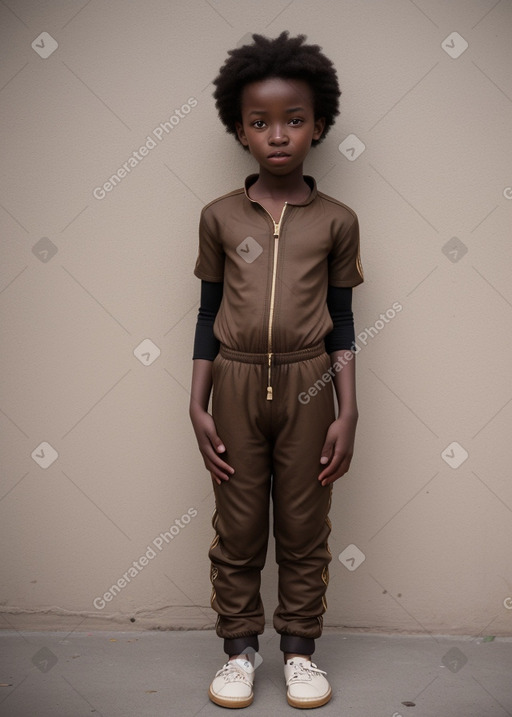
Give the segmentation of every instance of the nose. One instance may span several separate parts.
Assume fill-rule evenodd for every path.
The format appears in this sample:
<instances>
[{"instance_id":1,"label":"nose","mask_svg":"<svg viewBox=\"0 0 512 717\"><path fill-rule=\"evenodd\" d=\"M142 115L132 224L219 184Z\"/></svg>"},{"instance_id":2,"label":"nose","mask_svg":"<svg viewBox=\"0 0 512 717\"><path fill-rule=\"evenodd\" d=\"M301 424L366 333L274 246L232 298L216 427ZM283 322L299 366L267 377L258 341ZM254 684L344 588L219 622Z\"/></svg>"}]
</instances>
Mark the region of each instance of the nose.
<instances>
[{"instance_id":1,"label":"nose","mask_svg":"<svg viewBox=\"0 0 512 717\"><path fill-rule=\"evenodd\" d=\"M285 125L279 124L272 125L268 140L270 145L275 146L280 146L284 145L288 143L288 137L285 130Z\"/></svg>"}]
</instances>

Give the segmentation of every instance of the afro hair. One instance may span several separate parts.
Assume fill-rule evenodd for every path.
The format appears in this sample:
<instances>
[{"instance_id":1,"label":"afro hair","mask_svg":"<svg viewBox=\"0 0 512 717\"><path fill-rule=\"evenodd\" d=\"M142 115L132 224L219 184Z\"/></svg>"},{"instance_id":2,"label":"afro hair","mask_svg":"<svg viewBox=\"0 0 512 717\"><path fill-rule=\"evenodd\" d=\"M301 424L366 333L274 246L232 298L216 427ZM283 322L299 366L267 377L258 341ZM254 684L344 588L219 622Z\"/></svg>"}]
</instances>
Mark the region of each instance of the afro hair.
<instances>
[{"instance_id":1,"label":"afro hair","mask_svg":"<svg viewBox=\"0 0 512 717\"><path fill-rule=\"evenodd\" d=\"M325 125L321 138L312 140L312 146L317 145L324 139L339 113L339 98L340 92L336 70L333 64L321 51L320 46L304 44L307 36L288 37L288 31L283 31L277 38L271 39L259 34L252 34L253 43L243 45L228 52L228 57L213 82L216 88L213 95L219 116L228 133L234 134L237 139L236 122L242 122L241 105L241 98L244 87L248 84L270 78L299 79L308 83L313 91L315 119L324 117Z\"/></svg>"}]
</instances>

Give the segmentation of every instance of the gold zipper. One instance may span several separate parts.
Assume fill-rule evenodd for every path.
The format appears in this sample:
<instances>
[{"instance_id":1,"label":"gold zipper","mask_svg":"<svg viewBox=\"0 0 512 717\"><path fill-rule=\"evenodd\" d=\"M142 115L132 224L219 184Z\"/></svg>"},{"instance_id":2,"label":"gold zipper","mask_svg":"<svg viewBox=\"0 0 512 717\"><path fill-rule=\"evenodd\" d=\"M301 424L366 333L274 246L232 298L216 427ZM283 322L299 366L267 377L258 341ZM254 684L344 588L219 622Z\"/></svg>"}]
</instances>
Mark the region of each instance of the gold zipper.
<instances>
[{"instance_id":1,"label":"gold zipper","mask_svg":"<svg viewBox=\"0 0 512 717\"><path fill-rule=\"evenodd\" d=\"M276 223L271 215L267 212L271 217L274 227L273 268L269 311L268 334L268 359L267 382L267 391L266 400L273 400L272 375L272 361L273 353L272 336L275 296L275 292L277 268L280 227L287 204L285 201L278 223Z\"/></svg>"},{"instance_id":2,"label":"gold zipper","mask_svg":"<svg viewBox=\"0 0 512 717\"><path fill-rule=\"evenodd\" d=\"M285 202L278 222L276 223L272 215L259 202L248 197L250 201L260 205L268 215L273 223L274 229L273 235L274 239L273 267L269 313L268 334L268 351L267 380L267 391L266 400L273 400L273 391L271 383L272 374L272 332L275 297L275 290L277 267L277 263L279 239L280 227L286 207L288 203Z\"/></svg>"}]
</instances>

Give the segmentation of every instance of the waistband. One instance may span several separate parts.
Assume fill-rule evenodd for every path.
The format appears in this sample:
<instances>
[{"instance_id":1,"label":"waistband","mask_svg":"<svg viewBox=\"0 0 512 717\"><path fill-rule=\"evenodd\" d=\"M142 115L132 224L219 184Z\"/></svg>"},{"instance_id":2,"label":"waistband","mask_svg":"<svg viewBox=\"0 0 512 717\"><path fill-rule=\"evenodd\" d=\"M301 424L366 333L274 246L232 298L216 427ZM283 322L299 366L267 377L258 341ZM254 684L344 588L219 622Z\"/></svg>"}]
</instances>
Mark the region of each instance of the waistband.
<instances>
[{"instance_id":1,"label":"waistband","mask_svg":"<svg viewBox=\"0 0 512 717\"><path fill-rule=\"evenodd\" d=\"M220 345L220 355L224 358L245 363L256 364L269 364L269 355L273 365L277 365L289 363L293 363L309 359L315 358L325 353L325 347L324 340L312 346L301 350L290 352L270 353L257 353L243 352L232 349L223 344Z\"/></svg>"}]
</instances>

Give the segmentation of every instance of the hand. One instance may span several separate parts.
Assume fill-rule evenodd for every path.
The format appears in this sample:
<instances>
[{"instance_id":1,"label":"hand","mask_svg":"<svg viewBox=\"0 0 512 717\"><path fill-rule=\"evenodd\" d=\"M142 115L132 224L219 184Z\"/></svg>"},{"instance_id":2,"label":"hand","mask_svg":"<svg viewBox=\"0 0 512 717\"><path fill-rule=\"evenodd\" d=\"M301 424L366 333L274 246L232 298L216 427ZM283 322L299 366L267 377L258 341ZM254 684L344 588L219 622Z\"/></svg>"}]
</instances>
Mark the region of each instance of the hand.
<instances>
[{"instance_id":1,"label":"hand","mask_svg":"<svg viewBox=\"0 0 512 717\"><path fill-rule=\"evenodd\" d=\"M320 474L318 478L322 486L326 486L332 483L347 472L349 468L353 454L356 428L357 422L357 415L338 417L329 427L321 454L320 463L326 466Z\"/></svg>"},{"instance_id":2,"label":"hand","mask_svg":"<svg viewBox=\"0 0 512 717\"><path fill-rule=\"evenodd\" d=\"M200 451L202 455L206 469L210 472L213 480L219 485L224 481L229 480L229 476L234 473L234 468L220 458L218 454L224 453L226 449L216 431L216 428L212 417L208 412L201 409L198 409L191 412L190 416Z\"/></svg>"}]
</instances>

